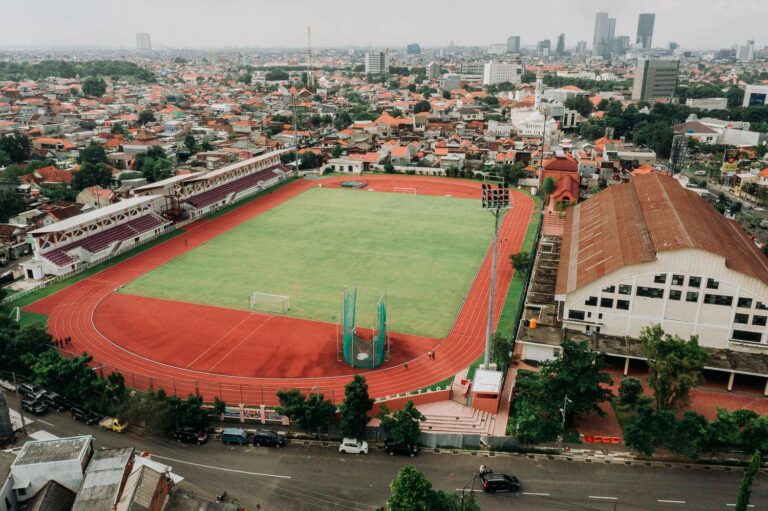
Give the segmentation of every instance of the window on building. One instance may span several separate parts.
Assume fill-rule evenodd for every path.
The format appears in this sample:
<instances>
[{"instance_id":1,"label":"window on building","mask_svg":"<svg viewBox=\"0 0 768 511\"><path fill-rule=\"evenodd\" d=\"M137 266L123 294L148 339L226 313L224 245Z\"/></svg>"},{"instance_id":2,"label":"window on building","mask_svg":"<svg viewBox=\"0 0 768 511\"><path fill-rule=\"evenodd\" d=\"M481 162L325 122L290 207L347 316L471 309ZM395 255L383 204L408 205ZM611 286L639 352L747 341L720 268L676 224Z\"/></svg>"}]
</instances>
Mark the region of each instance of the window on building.
<instances>
[{"instance_id":1,"label":"window on building","mask_svg":"<svg viewBox=\"0 0 768 511\"><path fill-rule=\"evenodd\" d=\"M623 285L623 284L618 286L618 293L624 295L631 295L632 291L632 286L628 285Z\"/></svg>"},{"instance_id":2,"label":"window on building","mask_svg":"<svg viewBox=\"0 0 768 511\"><path fill-rule=\"evenodd\" d=\"M699 293L697 292L692 292L688 291L686 295L686 301L689 302L696 302L698 301Z\"/></svg>"},{"instance_id":3,"label":"window on building","mask_svg":"<svg viewBox=\"0 0 768 511\"><path fill-rule=\"evenodd\" d=\"M598 302L598 301L597 297L593 296L591 296L585 301L585 305L592 306L596 306Z\"/></svg>"},{"instance_id":4,"label":"window on building","mask_svg":"<svg viewBox=\"0 0 768 511\"><path fill-rule=\"evenodd\" d=\"M638 286L636 290L636 296L656 298L663 298L663 289L640 286Z\"/></svg>"},{"instance_id":5,"label":"window on building","mask_svg":"<svg viewBox=\"0 0 768 511\"><path fill-rule=\"evenodd\" d=\"M584 311L574 310L569 310L568 314L568 318L570 319L577 320L582 320L582 322L585 318L585 314Z\"/></svg>"},{"instance_id":6,"label":"window on building","mask_svg":"<svg viewBox=\"0 0 768 511\"><path fill-rule=\"evenodd\" d=\"M611 285L613 286L609 286L602 289L603 292L610 293L614 293L615 291L615 286Z\"/></svg>"},{"instance_id":7,"label":"window on building","mask_svg":"<svg viewBox=\"0 0 768 511\"><path fill-rule=\"evenodd\" d=\"M654 277L654 282L660 284L665 284L666 282L666 274L659 274Z\"/></svg>"},{"instance_id":8,"label":"window on building","mask_svg":"<svg viewBox=\"0 0 768 511\"><path fill-rule=\"evenodd\" d=\"M767 306L762 302L757 301L755 308L759 310L768 310L768 306Z\"/></svg>"},{"instance_id":9,"label":"window on building","mask_svg":"<svg viewBox=\"0 0 768 511\"><path fill-rule=\"evenodd\" d=\"M670 290L669 295L669 300L680 301L681 299L682 292L678 290Z\"/></svg>"},{"instance_id":10,"label":"window on building","mask_svg":"<svg viewBox=\"0 0 768 511\"><path fill-rule=\"evenodd\" d=\"M629 310L630 302L627 300L617 300L616 304L616 308L622 310Z\"/></svg>"},{"instance_id":11,"label":"window on building","mask_svg":"<svg viewBox=\"0 0 768 511\"><path fill-rule=\"evenodd\" d=\"M740 341L760 343L762 338L762 334L758 332L752 332L740 330L734 330L732 334L732 339Z\"/></svg>"},{"instance_id":12,"label":"window on building","mask_svg":"<svg viewBox=\"0 0 768 511\"><path fill-rule=\"evenodd\" d=\"M752 299L750 298L738 298L737 305L737 307L742 308L751 308L752 304Z\"/></svg>"},{"instance_id":13,"label":"window on building","mask_svg":"<svg viewBox=\"0 0 768 511\"><path fill-rule=\"evenodd\" d=\"M766 326L768 323L768 318L767 316L763 316L755 315L752 320L752 325L761 326Z\"/></svg>"},{"instance_id":14,"label":"window on building","mask_svg":"<svg viewBox=\"0 0 768 511\"><path fill-rule=\"evenodd\" d=\"M718 281L714 280L715 279L708 278L707 281L707 286L705 286L709 289L718 289L719 285Z\"/></svg>"},{"instance_id":15,"label":"window on building","mask_svg":"<svg viewBox=\"0 0 768 511\"><path fill-rule=\"evenodd\" d=\"M671 280L672 285L679 286L683 286L684 284L684 277L685 276L676 274L672 276L672 282Z\"/></svg>"},{"instance_id":16,"label":"window on building","mask_svg":"<svg viewBox=\"0 0 768 511\"><path fill-rule=\"evenodd\" d=\"M613 304L614 300L611 298L601 298L600 305L602 307L609 308L613 308Z\"/></svg>"},{"instance_id":17,"label":"window on building","mask_svg":"<svg viewBox=\"0 0 768 511\"><path fill-rule=\"evenodd\" d=\"M709 304L719 305L726 306L731 306L733 301L733 297L724 295L705 294L704 303Z\"/></svg>"},{"instance_id":18,"label":"window on building","mask_svg":"<svg viewBox=\"0 0 768 511\"><path fill-rule=\"evenodd\" d=\"M734 319L734 323L743 324L748 324L749 322L749 315L747 314L736 313Z\"/></svg>"},{"instance_id":19,"label":"window on building","mask_svg":"<svg viewBox=\"0 0 768 511\"><path fill-rule=\"evenodd\" d=\"M699 288L701 284L701 277L698 277L693 276L689 277L688 285L691 287Z\"/></svg>"}]
</instances>

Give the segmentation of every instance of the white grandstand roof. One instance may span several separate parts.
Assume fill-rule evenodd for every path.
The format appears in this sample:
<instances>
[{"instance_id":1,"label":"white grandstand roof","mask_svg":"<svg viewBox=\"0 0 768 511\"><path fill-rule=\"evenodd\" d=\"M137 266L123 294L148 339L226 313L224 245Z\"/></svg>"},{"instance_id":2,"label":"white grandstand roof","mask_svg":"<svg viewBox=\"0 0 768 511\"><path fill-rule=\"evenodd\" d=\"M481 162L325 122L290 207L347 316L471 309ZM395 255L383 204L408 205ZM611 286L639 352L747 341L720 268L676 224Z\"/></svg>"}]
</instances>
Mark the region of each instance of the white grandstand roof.
<instances>
[{"instance_id":1,"label":"white grandstand roof","mask_svg":"<svg viewBox=\"0 0 768 511\"><path fill-rule=\"evenodd\" d=\"M243 166L254 164L274 156L284 154L291 151L293 149L282 149L263 154L250 159L237 162L225 166L210 172L200 177L200 179L210 179L225 174Z\"/></svg>"},{"instance_id":2,"label":"white grandstand roof","mask_svg":"<svg viewBox=\"0 0 768 511\"><path fill-rule=\"evenodd\" d=\"M31 235L67 231L73 228L88 224L103 217L120 212L145 203L153 201L161 197L158 195L152 195L148 196L135 197L123 200L107 206L74 216L55 223L54 224L31 231Z\"/></svg>"},{"instance_id":3,"label":"white grandstand roof","mask_svg":"<svg viewBox=\"0 0 768 511\"><path fill-rule=\"evenodd\" d=\"M203 174L202 172L197 172L193 173L174 176L163 180L141 186L133 189L134 193L137 192L159 188L168 186L176 183L182 181L194 178L199 176Z\"/></svg>"}]
</instances>

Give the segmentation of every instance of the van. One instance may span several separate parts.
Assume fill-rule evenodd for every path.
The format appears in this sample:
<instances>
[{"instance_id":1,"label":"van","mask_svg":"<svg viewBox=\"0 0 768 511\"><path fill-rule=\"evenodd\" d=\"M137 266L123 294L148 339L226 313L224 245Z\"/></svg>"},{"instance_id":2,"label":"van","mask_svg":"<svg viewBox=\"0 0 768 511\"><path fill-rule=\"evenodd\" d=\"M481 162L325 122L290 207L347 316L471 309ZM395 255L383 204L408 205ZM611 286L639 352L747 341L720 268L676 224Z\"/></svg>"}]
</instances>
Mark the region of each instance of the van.
<instances>
[{"instance_id":1,"label":"van","mask_svg":"<svg viewBox=\"0 0 768 511\"><path fill-rule=\"evenodd\" d=\"M42 400L50 407L60 412L66 410L68 406L66 399L54 392L50 391L46 391L40 395Z\"/></svg>"},{"instance_id":2,"label":"van","mask_svg":"<svg viewBox=\"0 0 768 511\"><path fill-rule=\"evenodd\" d=\"M230 444L245 445L249 443L247 433L243 429L237 428L225 428L222 434L221 439L224 444Z\"/></svg>"}]
</instances>

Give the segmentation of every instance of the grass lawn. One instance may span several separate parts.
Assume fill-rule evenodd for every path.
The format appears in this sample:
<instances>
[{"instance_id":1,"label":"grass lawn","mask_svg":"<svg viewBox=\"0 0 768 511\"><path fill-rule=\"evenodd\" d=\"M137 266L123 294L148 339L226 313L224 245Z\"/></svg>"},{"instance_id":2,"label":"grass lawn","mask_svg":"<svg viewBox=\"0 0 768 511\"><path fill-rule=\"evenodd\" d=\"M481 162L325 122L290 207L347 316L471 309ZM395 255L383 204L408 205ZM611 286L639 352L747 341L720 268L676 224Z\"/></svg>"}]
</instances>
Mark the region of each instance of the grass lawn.
<instances>
[{"instance_id":1,"label":"grass lawn","mask_svg":"<svg viewBox=\"0 0 768 511\"><path fill-rule=\"evenodd\" d=\"M128 284L121 292L247 310L249 293L256 291L290 296L290 316L335 323L340 312L340 294L345 286L358 285L357 326L372 326L375 297L387 291L390 330L440 338L447 334L490 244L492 217L481 210L479 201L422 195L418 196L339 189L314 188L243 224Z\"/></svg>"}]
</instances>

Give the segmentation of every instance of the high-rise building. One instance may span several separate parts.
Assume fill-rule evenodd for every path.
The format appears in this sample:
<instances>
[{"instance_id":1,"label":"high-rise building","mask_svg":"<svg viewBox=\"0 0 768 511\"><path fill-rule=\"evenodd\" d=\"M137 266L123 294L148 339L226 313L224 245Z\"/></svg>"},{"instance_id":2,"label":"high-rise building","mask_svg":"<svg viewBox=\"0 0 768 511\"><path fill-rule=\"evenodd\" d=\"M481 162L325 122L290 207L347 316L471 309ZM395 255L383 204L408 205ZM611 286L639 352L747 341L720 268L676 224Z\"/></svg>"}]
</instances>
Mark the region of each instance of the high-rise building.
<instances>
[{"instance_id":1,"label":"high-rise building","mask_svg":"<svg viewBox=\"0 0 768 511\"><path fill-rule=\"evenodd\" d=\"M412 43L407 45L406 50L407 55L420 55L421 53L421 48L419 44L417 43Z\"/></svg>"},{"instance_id":2,"label":"high-rise building","mask_svg":"<svg viewBox=\"0 0 768 511\"><path fill-rule=\"evenodd\" d=\"M436 79L440 77L440 65L436 62L430 62L427 67L427 78L431 80Z\"/></svg>"},{"instance_id":3,"label":"high-rise building","mask_svg":"<svg viewBox=\"0 0 768 511\"><path fill-rule=\"evenodd\" d=\"M516 62L489 62L484 65L483 80L483 85L494 85L500 83L507 82L515 84L521 83L523 69L521 64Z\"/></svg>"},{"instance_id":4,"label":"high-rise building","mask_svg":"<svg viewBox=\"0 0 768 511\"><path fill-rule=\"evenodd\" d=\"M610 56L611 46L614 32L615 32L615 18L609 18L607 12L599 12L596 16L595 26L593 40L593 55L598 56Z\"/></svg>"},{"instance_id":5,"label":"high-rise building","mask_svg":"<svg viewBox=\"0 0 768 511\"><path fill-rule=\"evenodd\" d=\"M746 45L740 46L737 53L737 59L740 61L752 61L754 58L754 40L749 40Z\"/></svg>"},{"instance_id":6,"label":"high-rise building","mask_svg":"<svg viewBox=\"0 0 768 511\"><path fill-rule=\"evenodd\" d=\"M669 42L668 45L668 50L670 51L674 51L678 49L679 47L678 43L674 42Z\"/></svg>"},{"instance_id":7,"label":"high-rise building","mask_svg":"<svg viewBox=\"0 0 768 511\"><path fill-rule=\"evenodd\" d=\"M652 41L655 19L655 14L651 13L640 13L638 20L636 39L636 44L643 49L650 49L652 46Z\"/></svg>"},{"instance_id":8,"label":"high-rise building","mask_svg":"<svg viewBox=\"0 0 768 511\"><path fill-rule=\"evenodd\" d=\"M587 42L583 40L577 42L575 50L578 55L585 55L587 52Z\"/></svg>"},{"instance_id":9,"label":"high-rise building","mask_svg":"<svg viewBox=\"0 0 768 511\"><path fill-rule=\"evenodd\" d=\"M551 46L551 41L548 39L540 41L537 44L537 52L539 55L546 56L550 54Z\"/></svg>"},{"instance_id":10,"label":"high-rise building","mask_svg":"<svg viewBox=\"0 0 768 511\"><path fill-rule=\"evenodd\" d=\"M520 53L520 36L510 36L507 40L507 53Z\"/></svg>"},{"instance_id":11,"label":"high-rise building","mask_svg":"<svg viewBox=\"0 0 768 511\"><path fill-rule=\"evenodd\" d=\"M678 81L679 69L679 60L666 60L651 58L639 59L635 73L632 94L632 100L639 101L651 101L657 99L670 99L674 97Z\"/></svg>"},{"instance_id":12,"label":"high-rise building","mask_svg":"<svg viewBox=\"0 0 768 511\"><path fill-rule=\"evenodd\" d=\"M556 54L559 55L564 55L565 51L565 35L566 34L562 33L558 36L556 47Z\"/></svg>"},{"instance_id":13,"label":"high-rise building","mask_svg":"<svg viewBox=\"0 0 768 511\"><path fill-rule=\"evenodd\" d=\"M380 51L378 52L369 52L365 53L364 62L365 70L365 74L381 74L388 71L387 56L385 52Z\"/></svg>"},{"instance_id":14,"label":"high-rise building","mask_svg":"<svg viewBox=\"0 0 768 511\"><path fill-rule=\"evenodd\" d=\"M629 48L630 44L630 36L619 36L614 38L613 43L612 53L615 55L621 55L626 53Z\"/></svg>"},{"instance_id":15,"label":"high-rise building","mask_svg":"<svg viewBox=\"0 0 768 511\"><path fill-rule=\"evenodd\" d=\"M150 34L146 33L137 33L136 38L137 50L140 52L151 52L152 48L151 47L151 43Z\"/></svg>"}]
</instances>

